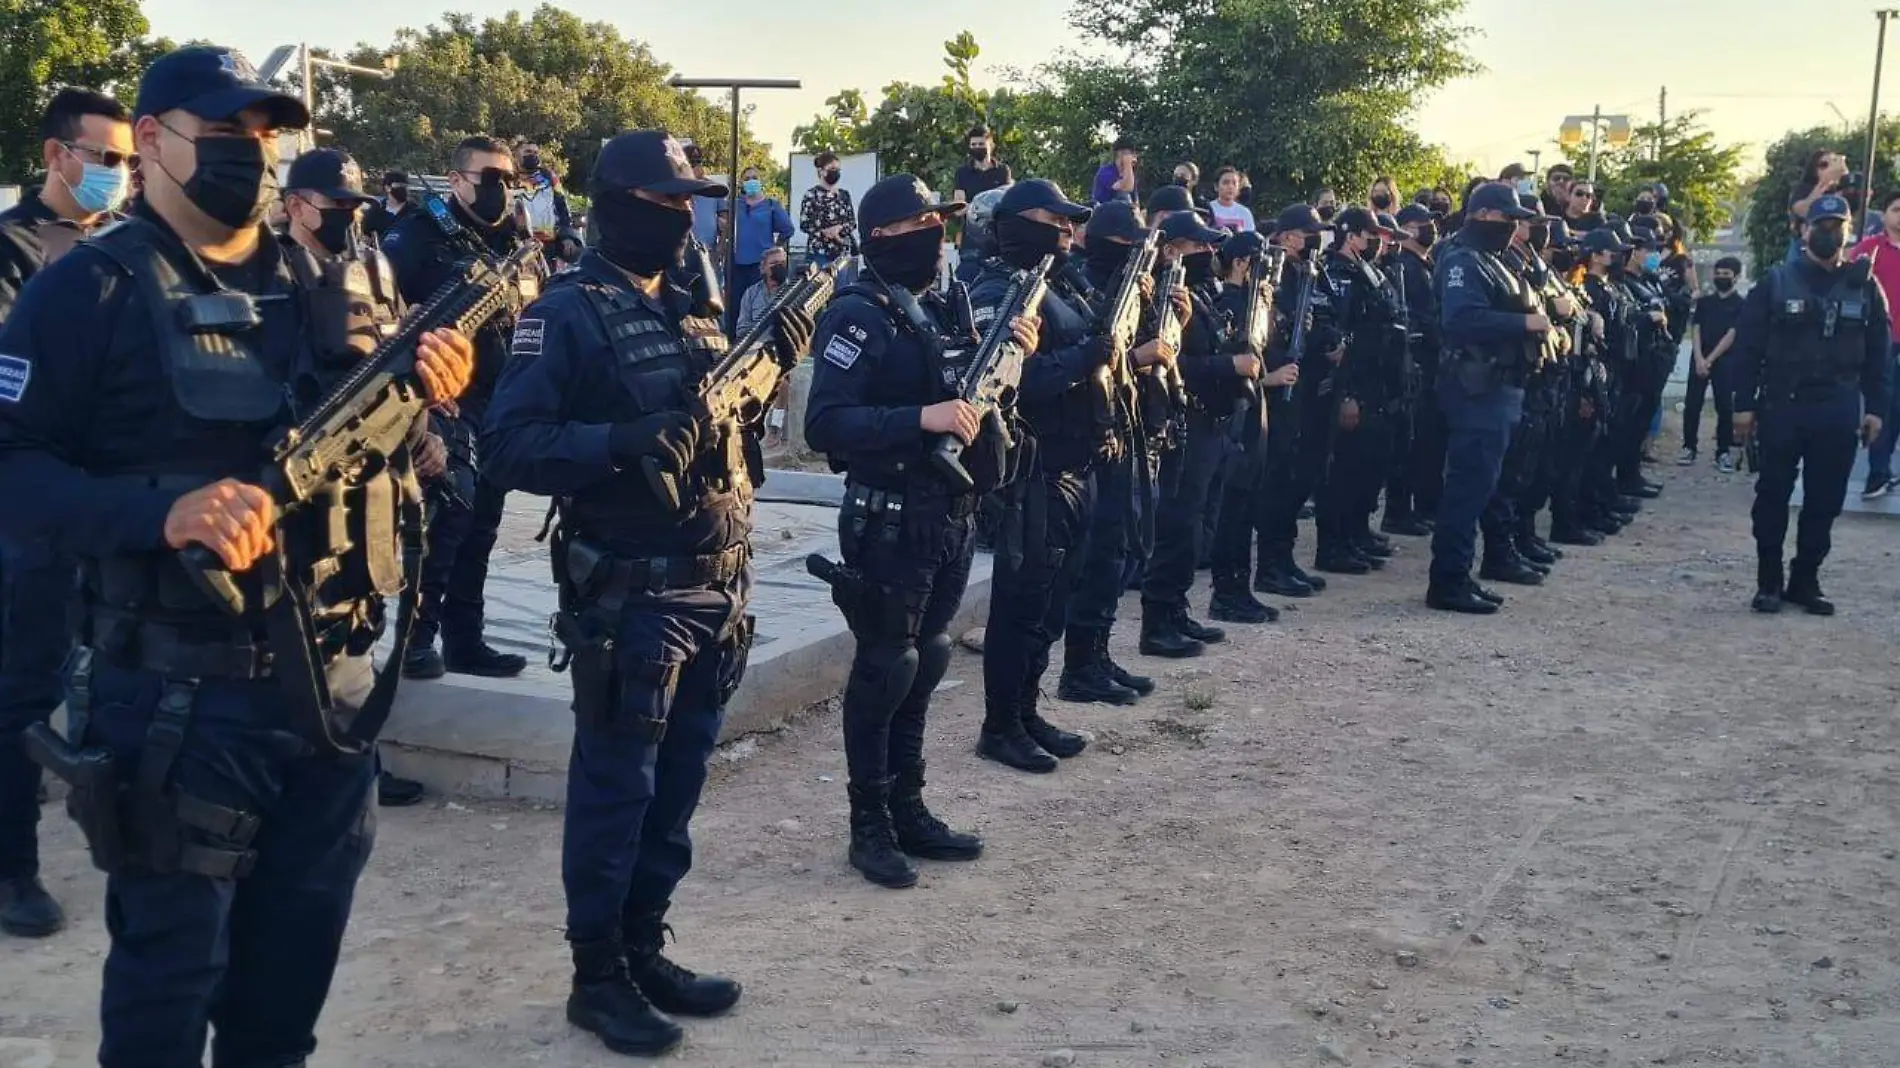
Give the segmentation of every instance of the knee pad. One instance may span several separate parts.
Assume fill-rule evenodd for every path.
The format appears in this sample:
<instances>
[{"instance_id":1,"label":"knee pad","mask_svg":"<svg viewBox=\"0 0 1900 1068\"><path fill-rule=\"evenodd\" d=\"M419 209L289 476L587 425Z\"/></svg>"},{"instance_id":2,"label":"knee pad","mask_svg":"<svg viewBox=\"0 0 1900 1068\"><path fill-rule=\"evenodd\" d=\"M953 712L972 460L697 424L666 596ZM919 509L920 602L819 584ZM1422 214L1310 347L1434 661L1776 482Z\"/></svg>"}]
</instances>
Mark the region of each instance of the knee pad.
<instances>
[{"instance_id":1,"label":"knee pad","mask_svg":"<svg viewBox=\"0 0 1900 1068\"><path fill-rule=\"evenodd\" d=\"M851 691L862 693L886 716L908 694L918 673L919 653L915 645L906 642L902 644L889 643L861 646L855 659L847 697Z\"/></svg>"},{"instance_id":2,"label":"knee pad","mask_svg":"<svg viewBox=\"0 0 1900 1068\"><path fill-rule=\"evenodd\" d=\"M916 650L917 666L912 688L927 686L927 692L934 690L947 672L952 657L952 642L947 632L920 637Z\"/></svg>"}]
</instances>

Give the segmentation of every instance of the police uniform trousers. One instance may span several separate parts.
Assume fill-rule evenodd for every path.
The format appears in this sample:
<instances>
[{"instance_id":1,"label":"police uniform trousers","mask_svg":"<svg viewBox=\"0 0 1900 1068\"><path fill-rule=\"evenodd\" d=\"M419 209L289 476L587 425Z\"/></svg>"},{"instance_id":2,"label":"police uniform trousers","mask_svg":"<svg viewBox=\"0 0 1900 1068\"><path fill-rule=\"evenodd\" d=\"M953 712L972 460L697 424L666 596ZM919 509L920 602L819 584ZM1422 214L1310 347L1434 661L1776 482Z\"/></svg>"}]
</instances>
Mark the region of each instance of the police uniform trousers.
<instances>
[{"instance_id":1,"label":"police uniform trousers","mask_svg":"<svg viewBox=\"0 0 1900 1068\"><path fill-rule=\"evenodd\" d=\"M624 931L663 911L693 862L689 824L699 802L723 720L724 707L743 672L746 652L742 636L753 577L749 567L728 586L628 591L618 615L614 651L618 693L599 722L578 716L569 767L561 867L567 902L567 938L576 944L620 939Z\"/></svg>"},{"instance_id":2,"label":"police uniform trousers","mask_svg":"<svg viewBox=\"0 0 1900 1068\"><path fill-rule=\"evenodd\" d=\"M1556 488L1557 452L1562 436L1566 404L1565 388L1559 372L1552 372L1526 398L1526 419L1536 422L1536 457L1527 474L1525 484L1516 504L1517 533L1524 536L1537 536L1537 516L1550 502Z\"/></svg>"},{"instance_id":3,"label":"police uniform trousers","mask_svg":"<svg viewBox=\"0 0 1900 1068\"><path fill-rule=\"evenodd\" d=\"M1596 393L1578 394L1574 392L1564 397L1565 410L1554 440L1550 502L1553 531L1577 531L1596 515L1595 500L1585 494L1585 473L1592 469L1603 435L1602 414ZM1589 405L1589 415L1584 415L1585 405Z\"/></svg>"},{"instance_id":4,"label":"police uniform trousers","mask_svg":"<svg viewBox=\"0 0 1900 1068\"><path fill-rule=\"evenodd\" d=\"M1613 465L1617 486L1630 487L1641 481L1641 455L1652 421L1659 409L1662 383L1654 372L1654 357L1646 353L1640 355L1625 380L1617 408L1617 418L1612 427Z\"/></svg>"},{"instance_id":5,"label":"police uniform trousers","mask_svg":"<svg viewBox=\"0 0 1900 1068\"><path fill-rule=\"evenodd\" d=\"M1000 728L1034 710L1040 680L1047 671L1052 643L1065 632L1069 604L1085 555L1085 542L1094 507L1094 484L1088 469L1041 471L1039 458L1024 457L1021 477L1004 491L1008 502L998 543L984 646L986 729Z\"/></svg>"},{"instance_id":6,"label":"police uniform trousers","mask_svg":"<svg viewBox=\"0 0 1900 1068\"><path fill-rule=\"evenodd\" d=\"M1210 552L1215 591L1246 592L1250 587L1256 531L1264 537L1268 510L1267 498L1271 464L1271 429L1251 448L1231 448L1226 463L1218 515Z\"/></svg>"},{"instance_id":7,"label":"police uniform trousers","mask_svg":"<svg viewBox=\"0 0 1900 1068\"><path fill-rule=\"evenodd\" d=\"M1803 496L1798 518L1794 562L1796 571L1817 569L1831 550L1831 525L1841 512L1858 447L1858 430L1861 414L1858 393L1845 387L1830 387L1786 401L1779 401L1757 413L1761 465L1752 512L1753 528L1759 560L1780 562L1789 520L1789 504L1797 477L1801 482Z\"/></svg>"},{"instance_id":8,"label":"police uniform trousers","mask_svg":"<svg viewBox=\"0 0 1900 1068\"><path fill-rule=\"evenodd\" d=\"M434 497L428 520L427 545L419 587L421 596L414 639L416 649L432 645L439 631L446 648L471 649L482 640L485 610L485 586L491 557L505 509L506 491L480 475L478 468L472 495L465 508ZM483 409L465 399L460 415L479 438Z\"/></svg>"},{"instance_id":9,"label":"police uniform trousers","mask_svg":"<svg viewBox=\"0 0 1900 1068\"><path fill-rule=\"evenodd\" d=\"M1512 431L1522 416L1523 390L1512 386L1493 386L1477 396L1466 391L1453 374L1438 382L1438 398L1446 419L1447 441L1444 485L1432 541L1431 582L1447 590L1460 588L1470 580L1478 523L1494 494Z\"/></svg>"},{"instance_id":10,"label":"police uniform trousers","mask_svg":"<svg viewBox=\"0 0 1900 1068\"><path fill-rule=\"evenodd\" d=\"M1417 404L1409 401L1394 401L1389 405L1385 421L1386 437L1383 452L1385 460L1385 519L1411 518L1416 513L1415 496L1413 485L1414 461L1412 455L1412 444L1416 435Z\"/></svg>"},{"instance_id":11,"label":"police uniform trousers","mask_svg":"<svg viewBox=\"0 0 1900 1068\"><path fill-rule=\"evenodd\" d=\"M331 984L357 883L374 843L374 756L320 753L286 722L280 682L267 678L200 678L167 783L168 791L258 818L247 845L255 851L254 867L237 877L142 869L120 871L107 878L105 917L111 938L101 1004L102 1068L198 1068L210 1027L214 1068L276 1068L301 1064L316 1046L314 1029ZM118 667L94 655L80 737L86 745L111 749L129 779L152 754L147 738L168 690L161 674ZM367 656L339 658L326 672L339 710L359 706L373 679ZM184 827L182 844L223 851L243 848L243 839Z\"/></svg>"},{"instance_id":12,"label":"police uniform trousers","mask_svg":"<svg viewBox=\"0 0 1900 1068\"><path fill-rule=\"evenodd\" d=\"M1143 577L1142 602L1174 608L1185 607L1202 554L1202 542L1206 532L1206 516L1214 481L1231 447L1223 422L1198 406L1188 412L1185 440L1161 459L1154 549Z\"/></svg>"},{"instance_id":13,"label":"police uniform trousers","mask_svg":"<svg viewBox=\"0 0 1900 1068\"><path fill-rule=\"evenodd\" d=\"M1421 388L1415 400L1411 423L1412 436L1409 445L1401 448L1400 457L1408 466L1408 477L1414 516L1427 519L1435 517L1441 497L1444 474L1447 429L1435 386L1435 375L1429 368L1421 368Z\"/></svg>"},{"instance_id":14,"label":"police uniform trousers","mask_svg":"<svg viewBox=\"0 0 1900 1068\"><path fill-rule=\"evenodd\" d=\"M1134 528L1136 513L1134 467L1135 457L1127 454L1092 468L1093 496L1083 560L1068 608L1067 627L1109 631L1115 623L1120 599L1126 588L1131 555L1139 557Z\"/></svg>"},{"instance_id":15,"label":"police uniform trousers","mask_svg":"<svg viewBox=\"0 0 1900 1068\"><path fill-rule=\"evenodd\" d=\"M1361 532L1370 513L1376 509L1379 492L1383 488L1390 428L1377 402L1361 401L1360 425L1354 429L1334 428L1325 479L1317 493L1315 518L1319 553L1347 547Z\"/></svg>"},{"instance_id":16,"label":"police uniform trousers","mask_svg":"<svg viewBox=\"0 0 1900 1068\"><path fill-rule=\"evenodd\" d=\"M1607 394L1607 411L1599 413L1600 435L1585 466L1583 500L1586 515L1601 517L1612 511L1621 495L1617 480L1619 459L1624 453L1630 425L1634 419L1631 382L1633 371L1629 365L1623 364L1612 369ZM1637 447L1640 453L1640 436Z\"/></svg>"},{"instance_id":17,"label":"police uniform trousers","mask_svg":"<svg viewBox=\"0 0 1900 1068\"><path fill-rule=\"evenodd\" d=\"M1299 513L1318 485L1328 456L1330 408L1305 378L1301 379L1294 402L1272 410L1269 424L1267 469L1259 552L1262 571L1277 560L1291 561L1297 540Z\"/></svg>"},{"instance_id":18,"label":"police uniform trousers","mask_svg":"<svg viewBox=\"0 0 1900 1068\"><path fill-rule=\"evenodd\" d=\"M880 515L860 534L849 529L849 520L840 516L840 544L845 563L880 593L890 610L851 621L857 648L843 696L842 718L850 782L862 785L921 766L927 707L950 662L952 643L948 632L966 591L975 549L975 497L912 493L906 495L902 518L893 524Z\"/></svg>"},{"instance_id":19,"label":"police uniform trousers","mask_svg":"<svg viewBox=\"0 0 1900 1068\"><path fill-rule=\"evenodd\" d=\"M33 724L46 722L61 700L62 668L71 646L70 612L75 598L75 567L70 561L60 559L49 547L0 548L0 879L29 878L39 874L37 839L41 769L26 756L20 733Z\"/></svg>"},{"instance_id":20,"label":"police uniform trousers","mask_svg":"<svg viewBox=\"0 0 1900 1068\"><path fill-rule=\"evenodd\" d=\"M1526 524L1533 523L1536 506L1532 498L1540 479L1540 470L1547 457L1550 411L1542 385L1534 382L1525 392L1521 418L1513 429L1500 470L1497 487L1480 520L1485 555L1504 559L1514 555L1513 541Z\"/></svg>"}]
</instances>

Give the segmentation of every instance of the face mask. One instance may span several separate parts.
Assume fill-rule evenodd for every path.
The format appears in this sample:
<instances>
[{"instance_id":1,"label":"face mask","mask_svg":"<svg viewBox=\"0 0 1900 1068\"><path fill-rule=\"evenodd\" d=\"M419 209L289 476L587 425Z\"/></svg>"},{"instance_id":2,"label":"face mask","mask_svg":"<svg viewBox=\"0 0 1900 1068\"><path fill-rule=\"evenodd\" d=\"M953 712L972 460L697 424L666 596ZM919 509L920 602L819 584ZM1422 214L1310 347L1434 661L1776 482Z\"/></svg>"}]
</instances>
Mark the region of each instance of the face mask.
<instances>
[{"instance_id":1,"label":"face mask","mask_svg":"<svg viewBox=\"0 0 1900 1068\"><path fill-rule=\"evenodd\" d=\"M541 158L537 155L530 154L522 156L522 164L524 169L530 171L540 170L541 164Z\"/></svg>"},{"instance_id":2,"label":"face mask","mask_svg":"<svg viewBox=\"0 0 1900 1068\"><path fill-rule=\"evenodd\" d=\"M1389 211L1393 203L1393 198L1388 194L1381 194L1371 196L1371 203L1374 208L1380 211Z\"/></svg>"},{"instance_id":3,"label":"face mask","mask_svg":"<svg viewBox=\"0 0 1900 1068\"><path fill-rule=\"evenodd\" d=\"M493 179L484 178L482 182L474 186L474 200L466 206L476 221L490 227L498 226L503 220L507 207L507 190L498 177Z\"/></svg>"},{"instance_id":4,"label":"face mask","mask_svg":"<svg viewBox=\"0 0 1900 1068\"><path fill-rule=\"evenodd\" d=\"M782 285L788 277L789 264L776 263L767 270L767 278L773 285Z\"/></svg>"},{"instance_id":5,"label":"face mask","mask_svg":"<svg viewBox=\"0 0 1900 1068\"><path fill-rule=\"evenodd\" d=\"M1735 279L1729 277L1717 276L1713 283L1716 290L1722 293L1726 293L1734 287Z\"/></svg>"},{"instance_id":6,"label":"face mask","mask_svg":"<svg viewBox=\"0 0 1900 1068\"><path fill-rule=\"evenodd\" d=\"M863 250L867 263L876 274L887 283L915 292L925 291L937 280L943 255L942 242L944 230L940 225L895 235L876 236L865 241Z\"/></svg>"},{"instance_id":7,"label":"face mask","mask_svg":"<svg viewBox=\"0 0 1900 1068\"><path fill-rule=\"evenodd\" d=\"M1842 229L1831 227L1813 229L1807 237L1807 247L1815 257L1824 261L1830 261L1840 252L1844 244L1844 237Z\"/></svg>"},{"instance_id":8,"label":"face mask","mask_svg":"<svg viewBox=\"0 0 1900 1068\"><path fill-rule=\"evenodd\" d=\"M1317 213L1322 221L1330 221L1337 212L1337 207L1333 205L1325 205L1317 208Z\"/></svg>"},{"instance_id":9,"label":"face mask","mask_svg":"<svg viewBox=\"0 0 1900 1068\"><path fill-rule=\"evenodd\" d=\"M1431 211L1435 218L1442 218L1450 214L1451 206L1449 202L1441 201L1434 201L1431 206Z\"/></svg>"},{"instance_id":10,"label":"face mask","mask_svg":"<svg viewBox=\"0 0 1900 1068\"><path fill-rule=\"evenodd\" d=\"M745 195L749 197L756 197L762 194L762 181L756 179L746 179L742 185L742 190Z\"/></svg>"},{"instance_id":11,"label":"face mask","mask_svg":"<svg viewBox=\"0 0 1900 1068\"><path fill-rule=\"evenodd\" d=\"M1058 263L1064 258L1059 252L1061 234L1057 227L1013 215L999 217L994 221L1000 257L1019 269L1034 266L1046 255L1057 255Z\"/></svg>"},{"instance_id":12,"label":"face mask","mask_svg":"<svg viewBox=\"0 0 1900 1068\"><path fill-rule=\"evenodd\" d=\"M1213 278L1213 253L1209 251L1190 254L1183 258L1186 280L1191 285L1201 285Z\"/></svg>"},{"instance_id":13,"label":"face mask","mask_svg":"<svg viewBox=\"0 0 1900 1068\"><path fill-rule=\"evenodd\" d=\"M82 161L83 172L81 181L77 185L67 184L75 202L82 211L95 215L115 210L125 202L131 181L128 170L122 167L114 168Z\"/></svg>"},{"instance_id":14,"label":"face mask","mask_svg":"<svg viewBox=\"0 0 1900 1068\"><path fill-rule=\"evenodd\" d=\"M1561 272L1569 272L1576 264L1576 254L1572 251L1565 249L1554 249L1549 253L1548 260L1553 268Z\"/></svg>"},{"instance_id":15,"label":"face mask","mask_svg":"<svg viewBox=\"0 0 1900 1068\"><path fill-rule=\"evenodd\" d=\"M1084 253L1088 267L1099 278L1107 278L1119 270L1128 259L1130 247L1105 240L1095 240L1085 246Z\"/></svg>"},{"instance_id":16,"label":"face mask","mask_svg":"<svg viewBox=\"0 0 1900 1068\"><path fill-rule=\"evenodd\" d=\"M197 158L194 172L181 188L187 199L208 217L229 229L238 230L254 226L263 218L276 194L276 178L267 165L263 143L252 138L203 135L195 140Z\"/></svg>"},{"instance_id":17,"label":"face mask","mask_svg":"<svg viewBox=\"0 0 1900 1068\"><path fill-rule=\"evenodd\" d=\"M1636 201L1635 206L1636 212L1640 214L1650 214L1654 212L1656 206L1653 200L1644 199Z\"/></svg>"},{"instance_id":18,"label":"face mask","mask_svg":"<svg viewBox=\"0 0 1900 1068\"><path fill-rule=\"evenodd\" d=\"M317 243L333 255L343 255L355 248L355 234L357 213L355 207L318 209L322 220L314 232Z\"/></svg>"},{"instance_id":19,"label":"face mask","mask_svg":"<svg viewBox=\"0 0 1900 1068\"><path fill-rule=\"evenodd\" d=\"M1413 233L1414 239L1421 247L1429 249L1434 245L1437 238L1436 230L1431 227L1423 227Z\"/></svg>"},{"instance_id":20,"label":"face mask","mask_svg":"<svg viewBox=\"0 0 1900 1068\"><path fill-rule=\"evenodd\" d=\"M1467 219L1460 231L1466 241L1480 249L1496 252L1507 248L1515 235L1516 225L1512 220L1485 220Z\"/></svg>"},{"instance_id":21,"label":"face mask","mask_svg":"<svg viewBox=\"0 0 1900 1068\"><path fill-rule=\"evenodd\" d=\"M386 193L389 199L399 203L406 203L407 197L407 187L402 185L391 185L386 188Z\"/></svg>"},{"instance_id":22,"label":"face mask","mask_svg":"<svg viewBox=\"0 0 1900 1068\"><path fill-rule=\"evenodd\" d=\"M1516 186L1516 191L1520 196L1529 195L1533 195L1535 191L1534 183L1531 179L1525 178L1517 181Z\"/></svg>"},{"instance_id":23,"label":"face mask","mask_svg":"<svg viewBox=\"0 0 1900 1068\"><path fill-rule=\"evenodd\" d=\"M592 203L592 211L600 233L599 252L613 263L637 275L650 276L658 274L678 261L693 222L692 214L627 193L610 193L596 197Z\"/></svg>"},{"instance_id":24,"label":"face mask","mask_svg":"<svg viewBox=\"0 0 1900 1068\"><path fill-rule=\"evenodd\" d=\"M824 172L823 181L828 185L834 185L840 180L841 172L836 169L829 169Z\"/></svg>"},{"instance_id":25,"label":"face mask","mask_svg":"<svg viewBox=\"0 0 1900 1068\"><path fill-rule=\"evenodd\" d=\"M1643 265L1646 271L1654 272L1661 266L1661 257L1659 253L1655 252L1649 252L1644 256Z\"/></svg>"},{"instance_id":26,"label":"face mask","mask_svg":"<svg viewBox=\"0 0 1900 1068\"><path fill-rule=\"evenodd\" d=\"M1550 243L1550 228L1548 224L1538 223L1531 226L1528 241L1529 246L1533 251L1541 252L1548 248Z\"/></svg>"},{"instance_id":27,"label":"face mask","mask_svg":"<svg viewBox=\"0 0 1900 1068\"><path fill-rule=\"evenodd\" d=\"M988 146L978 145L973 145L968 148L969 155L972 160L981 161L987 159L989 152Z\"/></svg>"}]
</instances>

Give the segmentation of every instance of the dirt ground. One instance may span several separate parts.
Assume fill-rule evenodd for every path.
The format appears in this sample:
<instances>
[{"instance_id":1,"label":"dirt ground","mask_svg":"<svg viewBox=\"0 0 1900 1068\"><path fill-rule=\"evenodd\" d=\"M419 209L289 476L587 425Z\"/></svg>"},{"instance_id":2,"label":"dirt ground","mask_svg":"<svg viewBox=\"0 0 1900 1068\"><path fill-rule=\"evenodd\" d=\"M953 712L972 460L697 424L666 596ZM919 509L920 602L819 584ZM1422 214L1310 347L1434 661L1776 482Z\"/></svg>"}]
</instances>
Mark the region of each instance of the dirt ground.
<instances>
[{"instance_id":1,"label":"dirt ground","mask_svg":"<svg viewBox=\"0 0 1900 1068\"><path fill-rule=\"evenodd\" d=\"M696 828L701 857L675 908L676 959L741 977L748 995L729 1019L691 1023L679 1065L1264 1068L1339 1063L1362 1066L1735 1065L1871 1068L1900 1060L1900 745L1893 652L1900 633L1900 524L1843 519L1824 578L1842 613L1834 620L1750 614L1749 479L1661 466L1667 495L1605 548L1573 550L1548 587L1521 592L1494 618L1454 619L1422 608L1426 546L1410 540L1387 572L1353 580L1192 662L1147 662L1133 654L1133 608L1117 634L1120 658L1162 678L1161 692L1131 710L1049 704L1051 718L1094 733L1092 749L1051 776L1021 776L970 754L979 715L978 660L960 652L931 726L932 794L940 811L987 836L989 855L971 866L930 865L914 891L876 890L845 866L844 771L833 714L727 750ZM558 813L508 805L441 802L385 813L313 1066L367 1068L604 1065L617 1059L566 1024ZM0 945L0 1068L91 1064L103 937L99 886L66 819L48 812L48 881L73 913L74 929L50 942Z\"/></svg>"}]
</instances>

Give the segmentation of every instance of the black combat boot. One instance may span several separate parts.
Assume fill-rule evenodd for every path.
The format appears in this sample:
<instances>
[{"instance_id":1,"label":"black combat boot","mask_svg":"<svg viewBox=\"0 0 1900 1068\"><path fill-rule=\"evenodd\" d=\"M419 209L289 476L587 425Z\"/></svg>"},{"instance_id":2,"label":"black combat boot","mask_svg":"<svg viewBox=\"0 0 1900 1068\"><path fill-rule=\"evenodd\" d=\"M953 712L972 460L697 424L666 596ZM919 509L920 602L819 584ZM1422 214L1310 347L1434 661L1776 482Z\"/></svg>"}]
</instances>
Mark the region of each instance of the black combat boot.
<instances>
[{"instance_id":1,"label":"black combat boot","mask_svg":"<svg viewBox=\"0 0 1900 1068\"><path fill-rule=\"evenodd\" d=\"M1170 606L1152 602L1144 602L1139 650L1144 655L1178 659L1199 656L1205 651L1205 644L1191 638L1181 631Z\"/></svg>"},{"instance_id":2,"label":"black combat boot","mask_svg":"<svg viewBox=\"0 0 1900 1068\"><path fill-rule=\"evenodd\" d=\"M889 888L906 888L916 885L917 873L897 845L888 802L893 780L886 778L848 786L850 809L850 832L849 863L873 883Z\"/></svg>"},{"instance_id":3,"label":"black combat boot","mask_svg":"<svg viewBox=\"0 0 1900 1068\"><path fill-rule=\"evenodd\" d=\"M1032 687L1024 697L1020 711L1022 724L1026 733L1043 751L1060 759L1069 759L1081 754L1087 747L1087 740L1078 734L1061 730L1040 716L1037 708L1038 692Z\"/></svg>"},{"instance_id":4,"label":"black combat boot","mask_svg":"<svg viewBox=\"0 0 1900 1068\"><path fill-rule=\"evenodd\" d=\"M1487 549L1478 575L1483 579L1515 585L1532 586L1541 585L1544 575L1510 550L1501 547L1495 550Z\"/></svg>"},{"instance_id":5,"label":"black combat boot","mask_svg":"<svg viewBox=\"0 0 1900 1068\"><path fill-rule=\"evenodd\" d=\"M1102 629L1096 632L1096 655L1117 684L1143 697L1151 695L1157 686L1151 678L1130 673L1114 661L1109 650L1110 629Z\"/></svg>"},{"instance_id":6,"label":"black combat boot","mask_svg":"<svg viewBox=\"0 0 1900 1068\"><path fill-rule=\"evenodd\" d=\"M1554 525L1551 536L1551 542L1562 545L1579 546L1596 546L1602 544L1603 536L1595 531L1587 529L1580 524L1575 526Z\"/></svg>"},{"instance_id":7,"label":"black combat boot","mask_svg":"<svg viewBox=\"0 0 1900 1068\"><path fill-rule=\"evenodd\" d=\"M1185 636L1204 645L1218 644L1225 641L1226 634L1221 628L1208 626L1189 617L1186 604L1173 607L1173 617L1176 628Z\"/></svg>"},{"instance_id":8,"label":"black combat boot","mask_svg":"<svg viewBox=\"0 0 1900 1068\"><path fill-rule=\"evenodd\" d=\"M1409 502L1396 505L1389 502L1381 517L1380 530L1386 534L1404 537L1417 537L1429 535L1431 531L1420 518L1416 517Z\"/></svg>"},{"instance_id":9,"label":"black combat boot","mask_svg":"<svg viewBox=\"0 0 1900 1068\"><path fill-rule=\"evenodd\" d=\"M1818 583L1818 565L1807 563L1798 556L1791 563L1788 582L1782 599L1788 603L1801 606L1808 614L1819 616L1831 616L1835 614L1835 605L1826 598Z\"/></svg>"},{"instance_id":10,"label":"black combat boot","mask_svg":"<svg viewBox=\"0 0 1900 1068\"><path fill-rule=\"evenodd\" d=\"M62 909L44 888L38 877L24 876L0 881L0 931L12 936L26 938L42 938L51 936L64 928L65 918Z\"/></svg>"},{"instance_id":11,"label":"black combat boot","mask_svg":"<svg viewBox=\"0 0 1900 1068\"><path fill-rule=\"evenodd\" d=\"M1321 576L1309 573L1302 569L1293 559L1289 550L1285 560L1285 563L1293 577L1307 584L1317 593L1323 593L1327 587L1327 580Z\"/></svg>"},{"instance_id":12,"label":"black combat boot","mask_svg":"<svg viewBox=\"0 0 1900 1068\"><path fill-rule=\"evenodd\" d=\"M1059 761L1031 738L1024 728L1018 709L986 709L986 718L975 750L980 757L1020 770L1035 773L1050 773L1057 769Z\"/></svg>"},{"instance_id":13,"label":"black combat boot","mask_svg":"<svg viewBox=\"0 0 1900 1068\"><path fill-rule=\"evenodd\" d=\"M654 1057L674 1048L683 1038L683 1030L671 1019L653 1006L628 974L621 944L615 940L573 943L575 976L565 1012L570 1023L599 1037L610 1050L625 1055Z\"/></svg>"},{"instance_id":14,"label":"black combat boot","mask_svg":"<svg viewBox=\"0 0 1900 1068\"><path fill-rule=\"evenodd\" d=\"M668 960L663 953L665 938L673 932L664 922L665 907L644 913L631 919L625 931L626 959L630 978L652 1005L666 1014L693 1017L717 1016L730 1010L740 999L742 988L737 981L717 976L701 976Z\"/></svg>"},{"instance_id":15,"label":"black combat boot","mask_svg":"<svg viewBox=\"0 0 1900 1068\"><path fill-rule=\"evenodd\" d=\"M1081 703L1105 703L1117 705L1131 705L1137 702L1138 694L1131 689L1123 687L1113 677L1103 657L1098 655L1098 633L1105 643L1107 630L1103 628L1087 628L1071 626L1065 632L1064 665L1058 681L1058 694L1061 699Z\"/></svg>"},{"instance_id":16,"label":"black combat boot","mask_svg":"<svg viewBox=\"0 0 1900 1068\"><path fill-rule=\"evenodd\" d=\"M1277 553L1271 557L1263 559L1254 580L1253 591L1296 599L1311 598L1319 589L1300 576L1289 554Z\"/></svg>"},{"instance_id":17,"label":"black combat boot","mask_svg":"<svg viewBox=\"0 0 1900 1068\"><path fill-rule=\"evenodd\" d=\"M1217 590L1212 596L1208 613L1211 619L1223 622L1246 624L1261 624L1277 621L1279 614L1277 610L1259 601L1244 586L1239 589Z\"/></svg>"},{"instance_id":18,"label":"black combat boot","mask_svg":"<svg viewBox=\"0 0 1900 1068\"><path fill-rule=\"evenodd\" d=\"M488 678L512 678L521 674L527 666L527 659L521 655L503 653L491 647L485 642L478 639L470 643L450 643L445 637L442 659L448 672Z\"/></svg>"},{"instance_id":19,"label":"black combat boot","mask_svg":"<svg viewBox=\"0 0 1900 1068\"><path fill-rule=\"evenodd\" d=\"M1779 614L1783 604L1783 567L1780 559L1758 558L1758 590L1751 603L1754 611L1765 614Z\"/></svg>"},{"instance_id":20,"label":"black combat boot","mask_svg":"<svg viewBox=\"0 0 1900 1068\"><path fill-rule=\"evenodd\" d=\"M1499 610L1500 605L1481 596L1473 584L1468 582L1457 586L1441 586L1435 584L1429 587L1426 600L1429 607L1437 610L1476 615L1492 614Z\"/></svg>"},{"instance_id":21,"label":"black combat boot","mask_svg":"<svg viewBox=\"0 0 1900 1068\"><path fill-rule=\"evenodd\" d=\"M952 830L928 810L922 798L922 790L925 783L923 761L912 768L900 770L893 781L889 804L898 847L909 856L930 860L949 861L969 861L981 856L983 844L979 836Z\"/></svg>"},{"instance_id":22,"label":"black combat boot","mask_svg":"<svg viewBox=\"0 0 1900 1068\"><path fill-rule=\"evenodd\" d=\"M1476 582L1471 582L1469 588L1479 597L1495 605L1502 606L1505 602L1505 598L1494 591Z\"/></svg>"},{"instance_id":23,"label":"black combat boot","mask_svg":"<svg viewBox=\"0 0 1900 1068\"><path fill-rule=\"evenodd\" d=\"M404 678L419 680L441 679L447 670L442 657L432 643L419 643L413 644L406 652L401 666Z\"/></svg>"},{"instance_id":24,"label":"black combat boot","mask_svg":"<svg viewBox=\"0 0 1900 1068\"><path fill-rule=\"evenodd\" d=\"M1341 540L1328 542L1317 550L1315 560L1315 570L1334 574L1363 575L1375 569L1374 563L1362 555L1353 551L1349 544ZM1377 566L1383 566L1382 560Z\"/></svg>"}]
</instances>

